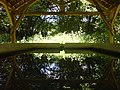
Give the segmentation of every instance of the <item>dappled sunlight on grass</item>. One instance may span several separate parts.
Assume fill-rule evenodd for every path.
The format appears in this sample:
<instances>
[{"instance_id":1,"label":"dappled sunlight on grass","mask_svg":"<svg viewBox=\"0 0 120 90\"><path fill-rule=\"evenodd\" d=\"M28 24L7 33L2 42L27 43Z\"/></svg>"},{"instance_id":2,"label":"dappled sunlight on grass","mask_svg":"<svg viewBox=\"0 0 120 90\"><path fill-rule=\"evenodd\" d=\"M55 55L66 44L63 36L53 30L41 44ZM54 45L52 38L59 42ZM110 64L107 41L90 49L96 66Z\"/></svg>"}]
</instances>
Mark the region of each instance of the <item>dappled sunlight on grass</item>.
<instances>
[{"instance_id":1,"label":"dappled sunlight on grass","mask_svg":"<svg viewBox=\"0 0 120 90\"><path fill-rule=\"evenodd\" d=\"M53 36L41 37L43 36L39 33L40 34L35 34L34 36L29 38L27 42L24 38L19 42L25 43L23 42L30 43L59 43L63 44L68 43L94 43L94 40L92 39L88 39L90 38L89 34L88 37L86 34L85 36L83 32L83 34L75 33L68 33L70 34L63 33L59 33Z\"/></svg>"}]
</instances>

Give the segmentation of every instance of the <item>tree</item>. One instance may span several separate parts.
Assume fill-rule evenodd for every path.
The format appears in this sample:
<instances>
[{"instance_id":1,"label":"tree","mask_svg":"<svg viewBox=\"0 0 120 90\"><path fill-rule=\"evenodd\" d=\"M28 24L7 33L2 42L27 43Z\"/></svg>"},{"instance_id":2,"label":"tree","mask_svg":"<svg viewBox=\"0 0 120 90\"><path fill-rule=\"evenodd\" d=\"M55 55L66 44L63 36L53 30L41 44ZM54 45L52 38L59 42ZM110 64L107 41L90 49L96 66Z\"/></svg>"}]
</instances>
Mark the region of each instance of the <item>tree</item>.
<instances>
[{"instance_id":1,"label":"tree","mask_svg":"<svg viewBox=\"0 0 120 90\"><path fill-rule=\"evenodd\" d=\"M0 7L1 8L0 13L0 43L7 42L11 41L10 40L9 36L10 37L9 35L10 31L10 27L8 18L6 13L4 9L2 8L4 7Z\"/></svg>"}]
</instances>

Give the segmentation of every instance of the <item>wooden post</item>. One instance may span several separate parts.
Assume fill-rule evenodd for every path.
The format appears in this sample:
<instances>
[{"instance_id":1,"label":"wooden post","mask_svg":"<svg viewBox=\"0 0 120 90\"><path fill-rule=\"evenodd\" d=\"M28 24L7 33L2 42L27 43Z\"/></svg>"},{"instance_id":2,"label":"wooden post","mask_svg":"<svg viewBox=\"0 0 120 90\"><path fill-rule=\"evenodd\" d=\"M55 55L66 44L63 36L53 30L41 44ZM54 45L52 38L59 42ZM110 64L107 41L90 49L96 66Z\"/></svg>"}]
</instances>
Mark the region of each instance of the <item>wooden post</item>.
<instances>
[{"instance_id":1,"label":"wooden post","mask_svg":"<svg viewBox=\"0 0 120 90\"><path fill-rule=\"evenodd\" d=\"M60 0L60 9L61 11L59 12L64 12L65 11L65 7L64 4L65 4L64 0Z\"/></svg>"},{"instance_id":2,"label":"wooden post","mask_svg":"<svg viewBox=\"0 0 120 90\"><path fill-rule=\"evenodd\" d=\"M112 35L109 31L109 43L111 44L116 43L114 41L114 37L115 33L114 32L114 27L113 29L114 25L115 19L117 15L119 6L118 7L117 9L116 6L114 11L112 10L110 11L109 16L109 20L111 24L111 32L114 34ZM111 68L110 69L111 75L113 79L113 81L115 85L115 86L117 89L118 90L119 90L119 86L118 86L117 82L113 68L115 68L113 66L113 62L114 64L116 60L114 58L110 58L110 61L114 61L111 63Z\"/></svg>"},{"instance_id":3,"label":"wooden post","mask_svg":"<svg viewBox=\"0 0 120 90\"><path fill-rule=\"evenodd\" d=\"M110 44L114 43L114 30L112 25L111 27L111 32L109 32L109 42ZM112 31L113 34L111 34Z\"/></svg>"}]
</instances>

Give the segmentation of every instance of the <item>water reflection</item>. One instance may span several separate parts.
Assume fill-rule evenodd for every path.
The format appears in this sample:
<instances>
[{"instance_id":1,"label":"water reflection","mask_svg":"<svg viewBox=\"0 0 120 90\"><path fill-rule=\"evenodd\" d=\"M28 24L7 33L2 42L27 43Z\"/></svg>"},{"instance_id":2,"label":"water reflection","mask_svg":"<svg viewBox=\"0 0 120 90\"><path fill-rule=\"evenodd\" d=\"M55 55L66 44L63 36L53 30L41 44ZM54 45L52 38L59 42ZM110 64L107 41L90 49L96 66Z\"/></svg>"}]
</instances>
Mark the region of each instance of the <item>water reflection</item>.
<instances>
[{"instance_id":1,"label":"water reflection","mask_svg":"<svg viewBox=\"0 0 120 90\"><path fill-rule=\"evenodd\" d=\"M22 82L27 83L27 88L29 87L30 89L35 90L67 90L91 90L95 88L97 86L96 83L103 75L108 65L109 61L109 57L105 56L98 55L94 54L85 54L87 55L79 54L70 54L63 57L58 55L50 54L23 54L21 55L16 57L17 66L19 67L21 73L24 77L25 78L21 79L19 74L16 70L18 69L15 69L15 75L11 81L12 82L12 86L10 83L9 88L12 90L18 90L18 87L20 90L24 90L26 86L26 85L21 84L24 83ZM5 87L5 83L8 78L8 76L10 72L11 67L10 63L9 58L4 59L0 60L1 67L0 68L1 69L0 76L0 89L2 89Z\"/></svg>"}]
</instances>

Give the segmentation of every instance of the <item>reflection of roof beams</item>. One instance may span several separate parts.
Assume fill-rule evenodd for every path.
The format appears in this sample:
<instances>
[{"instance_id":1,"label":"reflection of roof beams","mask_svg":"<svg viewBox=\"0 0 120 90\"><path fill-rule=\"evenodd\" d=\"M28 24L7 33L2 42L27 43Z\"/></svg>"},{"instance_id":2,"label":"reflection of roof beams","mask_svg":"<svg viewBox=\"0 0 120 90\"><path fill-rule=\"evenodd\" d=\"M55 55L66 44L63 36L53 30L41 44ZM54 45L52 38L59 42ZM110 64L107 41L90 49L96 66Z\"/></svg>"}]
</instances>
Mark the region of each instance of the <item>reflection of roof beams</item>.
<instances>
[{"instance_id":1,"label":"reflection of roof beams","mask_svg":"<svg viewBox=\"0 0 120 90\"><path fill-rule=\"evenodd\" d=\"M113 59L111 60L110 60L107 66L105 67L107 67L104 72L102 77L101 77L97 83L97 85L96 90L100 88L102 86L107 83L108 85L114 87L115 85L115 90L119 90L119 86L118 85L114 74L113 63L115 63L115 60ZM105 81L108 80L107 82ZM109 83L108 84L108 82L109 82Z\"/></svg>"},{"instance_id":2,"label":"reflection of roof beams","mask_svg":"<svg viewBox=\"0 0 120 90\"><path fill-rule=\"evenodd\" d=\"M24 15L27 16L33 16L46 15L71 15L75 16L86 15L99 15L101 13L97 12L25 12ZM21 12L17 13L15 14L17 15L21 14L19 13Z\"/></svg>"},{"instance_id":3,"label":"reflection of roof beams","mask_svg":"<svg viewBox=\"0 0 120 90\"><path fill-rule=\"evenodd\" d=\"M15 68L11 68L7 81L6 80L5 90L7 90L7 88L12 80L13 80L14 76L14 72L15 74L14 69Z\"/></svg>"},{"instance_id":4,"label":"reflection of roof beams","mask_svg":"<svg viewBox=\"0 0 120 90\"><path fill-rule=\"evenodd\" d=\"M80 43L70 43L62 44L62 45L58 43L35 43L37 44L31 43L33 44L27 43L21 43L19 44L1 44L0 47L0 57L6 57L14 55L23 53L28 52L32 52L47 53L58 53L62 50L65 50L66 53L81 53L79 52L84 51L86 50L95 52L107 55L109 55L120 58L120 45L118 44L96 44L90 43L92 44L88 43L84 44Z\"/></svg>"}]
</instances>

